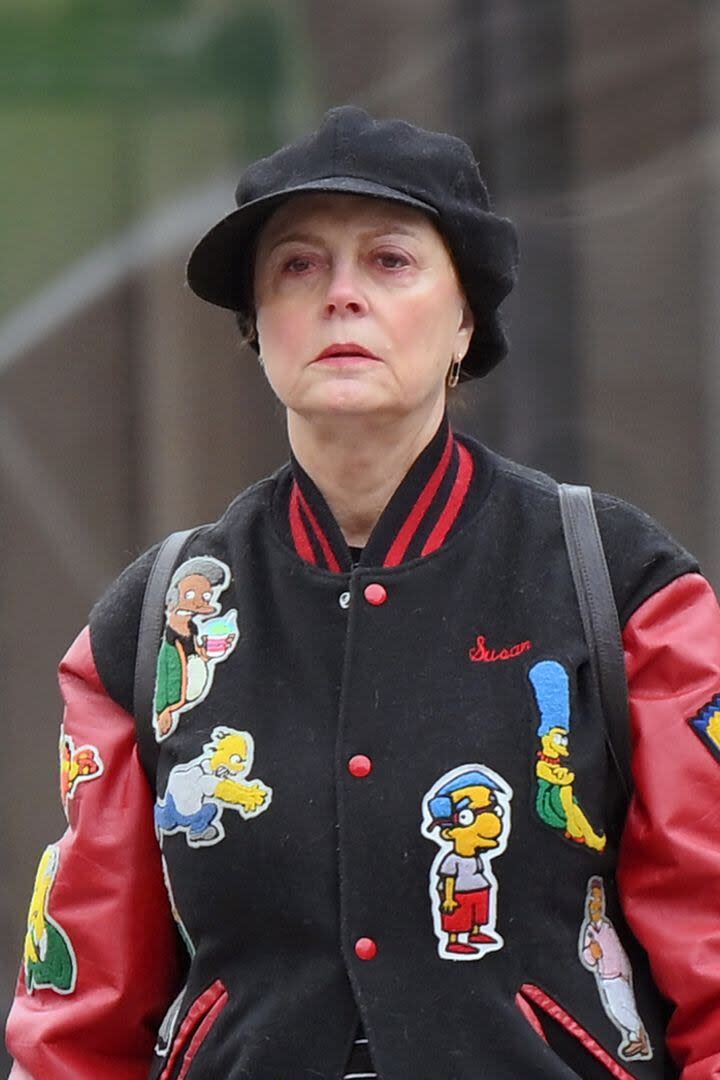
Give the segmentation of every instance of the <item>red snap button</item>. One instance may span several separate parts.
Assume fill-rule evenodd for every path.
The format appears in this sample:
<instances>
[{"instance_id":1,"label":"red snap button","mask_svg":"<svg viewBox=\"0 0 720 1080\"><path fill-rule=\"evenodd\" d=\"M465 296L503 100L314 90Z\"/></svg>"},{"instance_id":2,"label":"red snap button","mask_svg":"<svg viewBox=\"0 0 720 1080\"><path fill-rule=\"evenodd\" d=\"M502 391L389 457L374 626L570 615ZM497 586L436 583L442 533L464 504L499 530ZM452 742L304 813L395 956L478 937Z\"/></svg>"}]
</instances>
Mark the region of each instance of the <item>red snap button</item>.
<instances>
[{"instance_id":1,"label":"red snap button","mask_svg":"<svg viewBox=\"0 0 720 1080\"><path fill-rule=\"evenodd\" d=\"M366 937L362 937L357 940L355 944L355 951L357 956L362 960L369 960L375 957L377 953L377 946L373 939Z\"/></svg>"},{"instance_id":2,"label":"red snap button","mask_svg":"<svg viewBox=\"0 0 720 1080\"><path fill-rule=\"evenodd\" d=\"M367 602L376 606L383 604L387 598L387 591L384 586L378 583L371 583L366 586L364 590L364 596Z\"/></svg>"},{"instance_id":3,"label":"red snap button","mask_svg":"<svg viewBox=\"0 0 720 1080\"><path fill-rule=\"evenodd\" d=\"M371 772L373 767L371 759L365 755L359 754L353 756L348 763L348 770L353 776L360 777L365 777Z\"/></svg>"}]
</instances>

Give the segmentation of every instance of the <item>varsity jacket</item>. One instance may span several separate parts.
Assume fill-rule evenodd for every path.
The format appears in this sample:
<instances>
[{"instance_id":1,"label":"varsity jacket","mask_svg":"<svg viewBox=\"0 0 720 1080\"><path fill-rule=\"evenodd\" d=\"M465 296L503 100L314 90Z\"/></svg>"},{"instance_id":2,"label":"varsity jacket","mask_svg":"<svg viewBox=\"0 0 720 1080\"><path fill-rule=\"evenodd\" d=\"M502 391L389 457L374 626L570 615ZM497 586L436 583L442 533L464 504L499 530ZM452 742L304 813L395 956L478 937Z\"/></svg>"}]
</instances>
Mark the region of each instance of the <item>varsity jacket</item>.
<instances>
[{"instance_id":1,"label":"varsity jacket","mask_svg":"<svg viewBox=\"0 0 720 1080\"><path fill-rule=\"evenodd\" d=\"M153 714L133 721L133 682L142 599L155 548L141 557L110 587L59 667L66 712L61 739L61 786L69 829L40 859L8 1038L16 1080L336 1080L343 1075L360 1018L381 1080L429 1080L720 1077L720 844L716 806L720 760L720 614L714 594L692 557L647 515L611 495L594 496L623 633L632 717L634 794L628 813L609 755L564 543L555 481L450 431L445 420L389 502L356 565L321 493L295 460L238 496L218 522L199 531L185 551L167 593Z\"/></svg>"}]
</instances>

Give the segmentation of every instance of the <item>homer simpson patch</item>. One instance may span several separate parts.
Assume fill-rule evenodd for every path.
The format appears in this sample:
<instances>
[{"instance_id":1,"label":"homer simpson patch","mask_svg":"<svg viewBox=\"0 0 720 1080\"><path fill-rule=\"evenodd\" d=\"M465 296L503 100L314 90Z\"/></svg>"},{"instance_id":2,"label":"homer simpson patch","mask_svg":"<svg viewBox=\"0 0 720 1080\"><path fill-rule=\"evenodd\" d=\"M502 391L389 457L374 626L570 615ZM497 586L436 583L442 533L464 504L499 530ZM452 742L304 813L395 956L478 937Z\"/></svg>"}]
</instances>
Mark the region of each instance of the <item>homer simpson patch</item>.
<instances>
[{"instance_id":1,"label":"homer simpson patch","mask_svg":"<svg viewBox=\"0 0 720 1080\"><path fill-rule=\"evenodd\" d=\"M85 781L96 779L103 773L104 767L98 748L89 744L76 748L73 739L61 730L59 749L60 753L60 784L62 805L67 816L69 799L72 799L79 784Z\"/></svg>"},{"instance_id":2,"label":"homer simpson patch","mask_svg":"<svg viewBox=\"0 0 720 1080\"><path fill-rule=\"evenodd\" d=\"M232 808L248 821L268 809L272 796L272 789L259 780L248 780L247 775L253 766L254 746L252 736L247 732L218 726L200 755L189 762L175 765L169 775L164 796L157 800L154 813L156 829L161 843L163 836L183 831L190 847L210 846L222 840L225 834L222 818L224 808Z\"/></svg>"},{"instance_id":3,"label":"homer simpson patch","mask_svg":"<svg viewBox=\"0 0 720 1080\"><path fill-rule=\"evenodd\" d=\"M593 974L604 1011L622 1037L617 1053L625 1061L651 1059L653 1055L648 1036L637 1009L633 987L632 968L612 922L606 917L604 884L602 877L592 876L587 885L585 916L579 935L579 956L584 967Z\"/></svg>"},{"instance_id":4,"label":"homer simpson patch","mask_svg":"<svg viewBox=\"0 0 720 1080\"><path fill-rule=\"evenodd\" d=\"M232 609L222 613L219 596L230 584L230 570L226 564L210 556L200 556L184 561L174 572L166 596L166 617L164 633L157 660L153 722L157 742L167 738L176 729L180 716L205 699L211 690L216 665L227 658L236 646L238 638L237 611Z\"/></svg>"},{"instance_id":5,"label":"homer simpson patch","mask_svg":"<svg viewBox=\"0 0 720 1080\"><path fill-rule=\"evenodd\" d=\"M497 773L483 765L473 763L459 766L444 774L423 798L422 834L440 846L431 868L429 886L430 903L439 956L451 960L477 960L488 953L502 948L505 942L496 929L498 883L491 869L491 861L505 850L510 832L510 804L512 789Z\"/></svg>"},{"instance_id":6,"label":"homer simpson patch","mask_svg":"<svg viewBox=\"0 0 720 1080\"><path fill-rule=\"evenodd\" d=\"M59 850L57 844L47 846L41 858L36 875L27 921L27 931L24 944L24 972L27 991L31 994L37 989L49 989L64 995L72 993L76 985L77 965L74 950L66 933L48 913L50 895L59 865Z\"/></svg>"},{"instance_id":7,"label":"homer simpson patch","mask_svg":"<svg viewBox=\"0 0 720 1080\"><path fill-rule=\"evenodd\" d=\"M544 660L536 663L529 669L528 676L533 688L540 718L537 734L542 748L537 753L536 770L536 811L540 820L550 827L562 832L566 838L596 851L604 851L607 837L595 831L582 810L574 792L575 772L569 767L570 699L569 677L563 666L555 660Z\"/></svg>"},{"instance_id":8,"label":"homer simpson patch","mask_svg":"<svg viewBox=\"0 0 720 1080\"><path fill-rule=\"evenodd\" d=\"M698 736L713 756L720 762L720 693L715 696L692 717L688 721L692 729Z\"/></svg>"}]
</instances>

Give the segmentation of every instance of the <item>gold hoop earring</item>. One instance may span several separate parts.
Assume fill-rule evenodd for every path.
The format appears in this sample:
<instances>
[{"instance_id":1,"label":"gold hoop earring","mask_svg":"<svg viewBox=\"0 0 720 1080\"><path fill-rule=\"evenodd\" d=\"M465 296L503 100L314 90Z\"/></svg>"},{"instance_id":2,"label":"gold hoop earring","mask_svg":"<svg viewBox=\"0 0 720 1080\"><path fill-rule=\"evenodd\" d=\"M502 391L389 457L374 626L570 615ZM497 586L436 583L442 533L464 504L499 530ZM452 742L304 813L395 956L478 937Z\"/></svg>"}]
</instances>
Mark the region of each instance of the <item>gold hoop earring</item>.
<instances>
[{"instance_id":1,"label":"gold hoop earring","mask_svg":"<svg viewBox=\"0 0 720 1080\"><path fill-rule=\"evenodd\" d=\"M447 384L448 388L453 388L458 385L463 357L459 356L455 356L452 360L447 379Z\"/></svg>"}]
</instances>

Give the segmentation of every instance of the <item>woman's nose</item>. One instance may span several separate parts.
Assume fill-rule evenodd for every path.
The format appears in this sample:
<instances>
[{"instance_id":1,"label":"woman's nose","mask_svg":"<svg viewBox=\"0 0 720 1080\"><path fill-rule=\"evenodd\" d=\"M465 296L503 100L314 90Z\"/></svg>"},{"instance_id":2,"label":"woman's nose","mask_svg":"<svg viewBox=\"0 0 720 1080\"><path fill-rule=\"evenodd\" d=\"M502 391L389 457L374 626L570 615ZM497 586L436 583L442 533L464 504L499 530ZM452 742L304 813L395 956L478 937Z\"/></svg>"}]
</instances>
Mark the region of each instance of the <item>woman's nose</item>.
<instances>
[{"instance_id":1,"label":"woman's nose","mask_svg":"<svg viewBox=\"0 0 720 1080\"><path fill-rule=\"evenodd\" d=\"M357 271L350 265L345 263L335 265L332 269L325 300L325 311L327 315L340 314L362 314L369 308Z\"/></svg>"}]
</instances>

